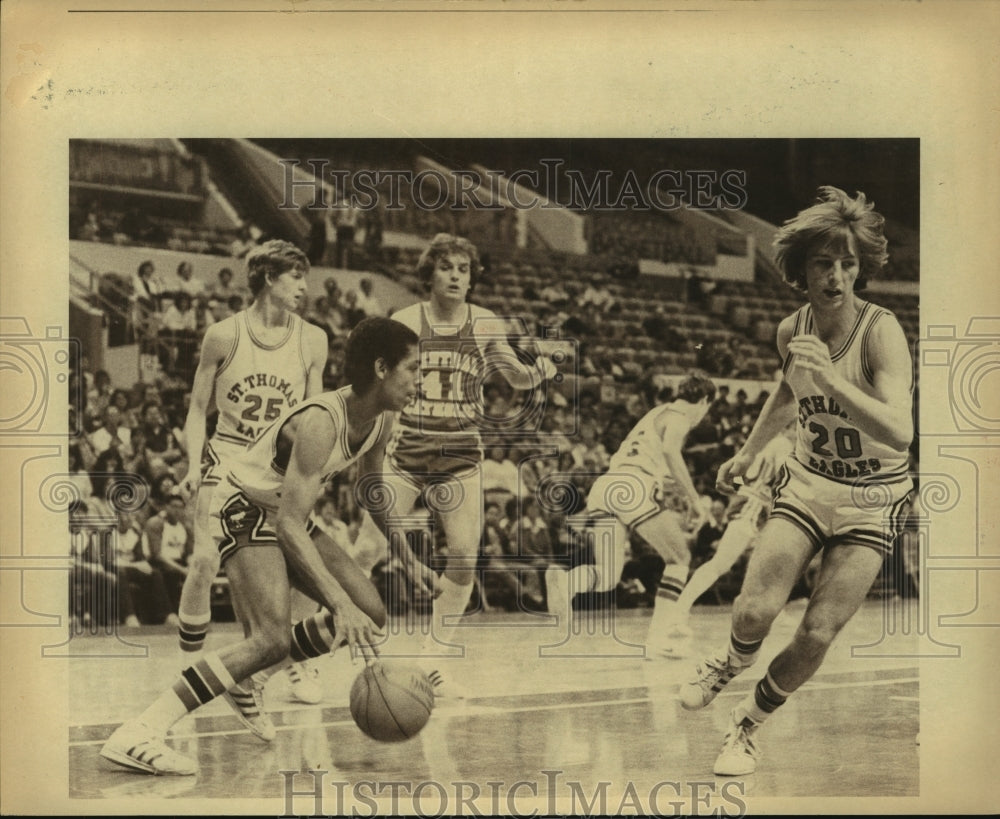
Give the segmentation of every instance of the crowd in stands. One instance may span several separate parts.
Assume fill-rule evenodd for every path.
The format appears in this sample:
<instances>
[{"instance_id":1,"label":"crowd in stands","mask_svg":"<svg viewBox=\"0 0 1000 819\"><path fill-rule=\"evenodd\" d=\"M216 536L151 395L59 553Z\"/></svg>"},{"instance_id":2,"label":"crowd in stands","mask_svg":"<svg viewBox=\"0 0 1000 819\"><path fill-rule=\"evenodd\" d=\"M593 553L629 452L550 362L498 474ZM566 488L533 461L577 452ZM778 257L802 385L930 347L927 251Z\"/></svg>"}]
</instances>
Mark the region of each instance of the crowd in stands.
<instances>
[{"instance_id":1,"label":"crowd in stands","mask_svg":"<svg viewBox=\"0 0 1000 819\"><path fill-rule=\"evenodd\" d=\"M107 615L93 610L94 601L103 598L82 592L100 585L105 600L115 599L122 623L160 623L172 620L192 543L190 512L175 488L188 463L182 431L190 395L189 384L166 376L158 383L113 384L107 372L100 370L71 381L70 429L81 429L69 446L70 471L76 494L70 517L77 571L71 584L71 609L83 622ZM489 532L484 530L482 601L483 607L543 606L545 593L540 578L549 560L565 554L569 546L565 517L581 509L591 482L607 467L608 460L632 425L653 402L671 399L669 388L657 393L651 383L640 384L610 400L603 396L597 379L583 380L576 408L557 391L549 395L535 434L514 439L487 431L488 457L483 468ZM691 434L690 465L698 487L708 496L712 489L715 467L740 443L763 399L750 402L740 392L731 403L723 392L704 423ZM353 539L361 515L350 490L354 476L350 471L336 478L317 508L317 516L338 538ZM521 411L524 393L513 391L499 378L488 381L486 416L501 419ZM123 512L112 503L120 484L140 484L147 498L140 508ZM559 457L535 457L540 444L559 446ZM336 353L332 354L328 387L338 386ZM99 537L87 520L95 517L110 520ZM342 304L332 283L325 304ZM350 321L345 319L334 339L342 340ZM545 503L544 497L559 496L559 503ZM116 527L118 538L106 535Z\"/></svg>"},{"instance_id":2,"label":"crowd in stands","mask_svg":"<svg viewBox=\"0 0 1000 819\"><path fill-rule=\"evenodd\" d=\"M72 239L127 246L140 246L227 257L241 258L254 246L266 238L260 229L248 222L239 227L230 229L215 228L188 221L151 216L145 208L134 206L121 210L107 208L95 199L86 208L71 208L69 234Z\"/></svg>"},{"instance_id":3,"label":"crowd in stands","mask_svg":"<svg viewBox=\"0 0 1000 819\"><path fill-rule=\"evenodd\" d=\"M588 490L634 423L654 404L672 400L670 388L656 388L651 372L681 372L696 365L712 376L771 379L778 362L772 348L765 359L742 332L711 318L710 300L723 292L694 274L670 291L667 283L623 282L589 258L572 262L550 253L533 259L492 261L487 251L474 299L504 315L521 317L521 331L537 339L558 335L577 341L579 388L574 400L554 391L547 395L536 433L514 439L488 430L484 482L486 513L480 555L478 591L471 604L484 610L545 607L544 571L551 561L565 559L573 544L565 518L582 510ZM149 260L129 279L106 273L101 282L101 302L121 307L108 313L110 344L137 341L144 353L156 355L163 376L156 383L112 384L107 372L85 373L85 383L71 383L70 427L83 430L70 443L70 469L78 496L69 512L75 568L70 586L71 611L77 620L107 623L112 616L127 624L172 622L192 542L190 511L176 492L176 482L187 471L187 457L182 432L198 346L205 328L245 307L250 293L233 286L232 266L220 267L216 282L204 282L182 261L170 290L166 289ZM693 568L708 559L727 521L726 503L713 493L717 467L743 443L767 396L721 387L708 415L690 434L685 456L709 518L700 531L690 532ZM330 353L323 384L329 389L340 385L340 361L347 334L366 315L386 315L369 277L346 292L329 276L322 295L300 306L302 317L326 331ZM634 541L618 587L604 602L624 606L652 606L663 560L646 543ZM314 519L337 540L348 545L356 535L360 514L350 490L354 476L350 470L337 477L318 501ZM393 612L430 610L399 565L389 561L376 567L375 576ZM525 394L510 389L502 378L485 383L486 418L505 419L524 409ZM422 293L407 253L378 253L376 269ZM115 482L134 478L148 488L148 500L137 509L123 512L109 501ZM322 259L341 261L342 240L324 218ZM742 563L716 585L729 598L740 587ZM614 253L630 247L631 227L607 244ZM539 446L556 444L560 456L536 457ZM427 550L428 531L416 531L414 542ZM666 487L666 503L680 505L679 497ZM788 295L771 294L779 310ZM728 291L738 302L742 291L734 285ZM580 605L600 604L601 600L578 598ZM617 382L613 391L605 388L609 374ZM437 542L436 558L441 559L445 543ZM94 517L112 522L95 528ZM696 262L685 249L678 257Z\"/></svg>"},{"instance_id":4,"label":"crowd in stands","mask_svg":"<svg viewBox=\"0 0 1000 819\"><path fill-rule=\"evenodd\" d=\"M716 237L711 231L698 229L678 223L662 213L618 212L597 212L588 215L589 247L592 254L635 260L642 258L668 262L679 262L693 264L713 264L716 257Z\"/></svg>"}]
</instances>

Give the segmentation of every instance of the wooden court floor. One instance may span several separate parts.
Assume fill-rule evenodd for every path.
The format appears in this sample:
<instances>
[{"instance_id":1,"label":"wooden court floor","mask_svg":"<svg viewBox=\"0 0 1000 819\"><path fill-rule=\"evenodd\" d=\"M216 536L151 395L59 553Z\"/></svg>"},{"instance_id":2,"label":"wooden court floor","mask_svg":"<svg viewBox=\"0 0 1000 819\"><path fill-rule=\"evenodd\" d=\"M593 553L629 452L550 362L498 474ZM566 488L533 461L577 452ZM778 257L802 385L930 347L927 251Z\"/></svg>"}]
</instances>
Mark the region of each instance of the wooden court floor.
<instances>
[{"instance_id":1,"label":"wooden court floor","mask_svg":"<svg viewBox=\"0 0 1000 819\"><path fill-rule=\"evenodd\" d=\"M677 687L702 655L726 644L730 607L700 606L692 613L696 652L686 661L644 659L641 646L649 626L649 611L618 611L607 617L577 613L569 627L528 613L467 615L458 631L466 651L441 661L470 694L460 705L438 705L423 732L405 743L383 745L362 735L348 711L348 688L361 667L344 654L318 659L326 699L314 707L290 702L287 677L279 672L267 683L266 698L279 732L274 742L265 745L245 731L223 701L210 703L175 726L169 743L199 760L200 772L192 777L153 777L119 768L98 757L99 746L119 722L136 714L174 680L182 665L175 635L165 628L124 631L117 637L73 637L75 651L86 654L70 661L69 797L92 799L148 798L218 799L218 812L225 812L226 799L283 799L290 781L296 791L313 791L318 776L324 796L320 812L371 815L371 794L411 796L418 785L424 813L471 813L470 804L485 814L520 812L537 800L568 812L629 812L628 800L646 812L668 812L671 800L709 792L724 813L736 814L740 794L762 797L902 797L919 795L919 685L916 660L903 656L898 639L883 652L886 615L882 601L868 601L839 637L819 672L758 733L764 754L755 775L736 780L712 776L730 708L759 680L770 658L791 637L804 603L792 603L776 622L756 666L736 679L705 711L687 713L676 700ZM382 656L408 655L420 636L397 623ZM209 649L238 638L234 624L213 625ZM314 813L314 799L298 797L297 812ZM293 771L326 771L292 777Z\"/></svg>"}]
</instances>

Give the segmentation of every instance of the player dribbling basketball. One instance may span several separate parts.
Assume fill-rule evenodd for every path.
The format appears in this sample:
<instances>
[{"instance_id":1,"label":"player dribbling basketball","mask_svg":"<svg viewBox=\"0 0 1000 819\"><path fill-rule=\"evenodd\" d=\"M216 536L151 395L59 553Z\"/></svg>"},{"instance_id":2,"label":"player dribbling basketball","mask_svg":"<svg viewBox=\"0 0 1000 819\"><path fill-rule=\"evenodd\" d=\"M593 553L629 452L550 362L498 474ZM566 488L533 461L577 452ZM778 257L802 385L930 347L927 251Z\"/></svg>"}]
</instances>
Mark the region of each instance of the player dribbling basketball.
<instances>
[{"instance_id":1,"label":"player dribbling basketball","mask_svg":"<svg viewBox=\"0 0 1000 819\"><path fill-rule=\"evenodd\" d=\"M389 319L373 318L362 321L351 333L345 350L347 387L322 394L288 410L239 460L232 461L228 475L213 491L210 515L212 534L231 582L244 602L250 636L215 652L207 652L141 714L120 726L104 744L100 754L112 762L148 773L188 775L197 772L196 762L167 746L163 739L168 729L185 715L230 690L236 681L285 660L290 655L296 660L319 656L346 643L350 650L366 650L371 657L386 614L376 589L351 558L329 539L314 541L309 532L309 516L324 480L358 461L360 486L381 472L385 446L391 432L394 414L415 398L417 387L417 337L409 328ZM326 609L289 629L289 591L294 585ZM372 509L376 522L385 527L383 512ZM366 502L365 492L358 491L358 502Z\"/></svg>"}]
</instances>

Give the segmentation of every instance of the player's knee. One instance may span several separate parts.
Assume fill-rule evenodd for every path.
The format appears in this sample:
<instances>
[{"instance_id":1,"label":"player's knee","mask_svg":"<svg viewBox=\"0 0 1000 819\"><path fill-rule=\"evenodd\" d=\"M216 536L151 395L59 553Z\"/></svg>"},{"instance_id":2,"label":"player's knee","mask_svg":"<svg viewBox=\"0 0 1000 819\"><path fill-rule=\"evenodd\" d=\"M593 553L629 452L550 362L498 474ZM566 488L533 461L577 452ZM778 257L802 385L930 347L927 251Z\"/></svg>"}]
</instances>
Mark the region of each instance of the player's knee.
<instances>
[{"instance_id":1,"label":"player's knee","mask_svg":"<svg viewBox=\"0 0 1000 819\"><path fill-rule=\"evenodd\" d=\"M811 616L807 614L801 623L796 635L796 641L811 653L822 653L826 651L836 637L840 630L837 624L827 618L815 616Z\"/></svg>"},{"instance_id":2,"label":"player's knee","mask_svg":"<svg viewBox=\"0 0 1000 819\"><path fill-rule=\"evenodd\" d=\"M781 610L781 606L764 597L755 597L743 592L734 600L734 620L742 632L750 632L755 633L767 630Z\"/></svg>"}]
</instances>

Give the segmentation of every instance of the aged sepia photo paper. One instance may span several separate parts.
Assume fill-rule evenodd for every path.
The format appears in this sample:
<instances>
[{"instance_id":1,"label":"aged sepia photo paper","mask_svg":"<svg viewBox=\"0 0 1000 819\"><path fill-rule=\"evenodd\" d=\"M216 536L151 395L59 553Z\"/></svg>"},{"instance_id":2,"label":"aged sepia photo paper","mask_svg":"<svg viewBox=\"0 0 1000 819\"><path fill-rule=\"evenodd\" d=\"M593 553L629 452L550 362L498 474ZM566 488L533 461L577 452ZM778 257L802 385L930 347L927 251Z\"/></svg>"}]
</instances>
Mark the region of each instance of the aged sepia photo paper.
<instances>
[{"instance_id":1,"label":"aged sepia photo paper","mask_svg":"<svg viewBox=\"0 0 1000 819\"><path fill-rule=\"evenodd\" d=\"M996 283L1000 205L1000 8L983 1L544 2L11 0L0 6L0 658L0 812L21 815L544 815L975 814L996 812L997 703L992 682L1000 617L997 467L1000 458L1000 300ZM759 431L779 403L794 431L768 482L722 485L740 452L756 454L782 430Z\"/></svg>"}]
</instances>

